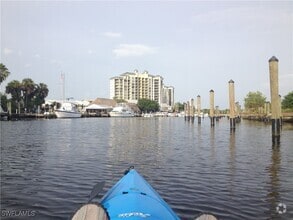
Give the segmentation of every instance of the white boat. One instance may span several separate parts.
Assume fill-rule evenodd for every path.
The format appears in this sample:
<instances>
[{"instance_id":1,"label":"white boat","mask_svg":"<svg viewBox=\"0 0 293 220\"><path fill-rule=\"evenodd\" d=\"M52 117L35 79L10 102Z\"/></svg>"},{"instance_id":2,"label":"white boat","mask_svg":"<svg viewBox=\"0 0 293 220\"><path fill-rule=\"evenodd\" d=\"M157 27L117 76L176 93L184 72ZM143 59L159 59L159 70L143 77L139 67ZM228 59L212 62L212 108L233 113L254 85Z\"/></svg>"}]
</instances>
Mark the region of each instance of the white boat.
<instances>
[{"instance_id":1,"label":"white boat","mask_svg":"<svg viewBox=\"0 0 293 220\"><path fill-rule=\"evenodd\" d=\"M113 117L134 117L135 115L133 111L129 108L124 106L116 106L118 107L114 107L112 111L109 112L110 116Z\"/></svg>"},{"instance_id":2,"label":"white boat","mask_svg":"<svg viewBox=\"0 0 293 220\"><path fill-rule=\"evenodd\" d=\"M65 103L61 103L61 107L55 110L55 115L56 113L57 118L80 118L81 116L81 114L77 109L75 104L68 102L63 102Z\"/></svg>"}]
</instances>

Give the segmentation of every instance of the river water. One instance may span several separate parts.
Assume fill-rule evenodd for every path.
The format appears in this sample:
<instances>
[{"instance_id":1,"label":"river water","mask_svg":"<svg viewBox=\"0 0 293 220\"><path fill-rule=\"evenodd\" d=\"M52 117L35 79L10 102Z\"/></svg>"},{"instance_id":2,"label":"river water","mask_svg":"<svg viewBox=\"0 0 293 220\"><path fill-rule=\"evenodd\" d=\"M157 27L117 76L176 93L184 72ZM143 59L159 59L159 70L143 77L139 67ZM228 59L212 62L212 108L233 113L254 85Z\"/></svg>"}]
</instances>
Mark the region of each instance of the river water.
<instances>
[{"instance_id":1,"label":"river water","mask_svg":"<svg viewBox=\"0 0 293 220\"><path fill-rule=\"evenodd\" d=\"M106 181L102 195L122 177L124 171L132 164L170 205L181 219L193 219L201 213L212 213L220 219L293 219L293 125L283 124L280 146L273 146L271 140L271 126L259 122L243 121L237 125L235 133L231 133L227 119L221 119L212 129L208 118L204 119L200 125L186 121L182 118L81 118L79 119L62 119L19 121L1 121L1 219L68 219L81 204L86 202L93 186L99 181ZM286 205L286 210L280 210L286 213L280 214L275 211L280 202Z\"/></svg>"}]
</instances>

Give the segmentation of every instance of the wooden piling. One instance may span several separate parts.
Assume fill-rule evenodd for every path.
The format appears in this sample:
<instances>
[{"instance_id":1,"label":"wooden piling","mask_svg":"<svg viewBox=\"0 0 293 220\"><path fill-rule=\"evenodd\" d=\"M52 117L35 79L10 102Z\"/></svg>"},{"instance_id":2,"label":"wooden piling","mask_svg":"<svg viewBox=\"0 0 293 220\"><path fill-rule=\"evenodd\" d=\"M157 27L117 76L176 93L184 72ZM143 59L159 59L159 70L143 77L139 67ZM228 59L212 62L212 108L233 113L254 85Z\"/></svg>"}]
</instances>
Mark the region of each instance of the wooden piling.
<instances>
[{"instance_id":1,"label":"wooden piling","mask_svg":"<svg viewBox=\"0 0 293 220\"><path fill-rule=\"evenodd\" d=\"M214 90L210 90L210 114L211 126L212 128L215 124L214 108Z\"/></svg>"},{"instance_id":2,"label":"wooden piling","mask_svg":"<svg viewBox=\"0 0 293 220\"><path fill-rule=\"evenodd\" d=\"M197 110L198 120L198 124L201 124L201 114L200 116L201 110L201 98L199 94L197 97Z\"/></svg>"},{"instance_id":3,"label":"wooden piling","mask_svg":"<svg viewBox=\"0 0 293 220\"><path fill-rule=\"evenodd\" d=\"M188 100L187 103L187 120L190 121L190 104Z\"/></svg>"},{"instance_id":4,"label":"wooden piling","mask_svg":"<svg viewBox=\"0 0 293 220\"><path fill-rule=\"evenodd\" d=\"M231 130L235 130L235 97L234 86L234 82L232 79L228 82L229 84L229 100L230 116L229 114L230 122L230 128Z\"/></svg>"},{"instance_id":5,"label":"wooden piling","mask_svg":"<svg viewBox=\"0 0 293 220\"><path fill-rule=\"evenodd\" d=\"M280 103L278 83L278 59L274 56L269 59L269 65L270 81L270 85L271 105L271 111L272 131L272 142L275 143L275 142L279 143L280 141L280 132L281 122L280 118L281 114L280 107Z\"/></svg>"},{"instance_id":6,"label":"wooden piling","mask_svg":"<svg viewBox=\"0 0 293 220\"><path fill-rule=\"evenodd\" d=\"M283 123L282 108L282 103L281 105L282 101L281 95L279 95L279 108L280 122L280 123L281 128Z\"/></svg>"},{"instance_id":7,"label":"wooden piling","mask_svg":"<svg viewBox=\"0 0 293 220\"><path fill-rule=\"evenodd\" d=\"M194 109L194 99L191 99L190 104L190 114L192 124L194 121L194 112L195 114Z\"/></svg>"},{"instance_id":8,"label":"wooden piling","mask_svg":"<svg viewBox=\"0 0 293 220\"><path fill-rule=\"evenodd\" d=\"M219 106L216 106L215 113L216 117L216 121L219 121L220 116L219 115Z\"/></svg>"},{"instance_id":9,"label":"wooden piling","mask_svg":"<svg viewBox=\"0 0 293 220\"><path fill-rule=\"evenodd\" d=\"M187 105L188 104L184 103L184 119L187 120Z\"/></svg>"},{"instance_id":10,"label":"wooden piling","mask_svg":"<svg viewBox=\"0 0 293 220\"><path fill-rule=\"evenodd\" d=\"M241 116L240 118L241 110L241 106L239 102L236 102L235 105L235 109L236 107L235 112L235 121L236 123L240 123L241 121Z\"/></svg>"}]
</instances>

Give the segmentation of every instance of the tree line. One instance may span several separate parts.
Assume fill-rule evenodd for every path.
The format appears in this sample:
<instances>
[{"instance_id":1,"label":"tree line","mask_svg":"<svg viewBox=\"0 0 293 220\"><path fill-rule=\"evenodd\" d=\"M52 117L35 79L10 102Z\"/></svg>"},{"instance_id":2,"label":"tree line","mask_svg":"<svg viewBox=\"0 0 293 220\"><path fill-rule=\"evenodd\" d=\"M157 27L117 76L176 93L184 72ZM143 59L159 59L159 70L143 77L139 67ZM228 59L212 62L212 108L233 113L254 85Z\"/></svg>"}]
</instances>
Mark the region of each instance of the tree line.
<instances>
[{"instance_id":1,"label":"tree line","mask_svg":"<svg viewBox=\"0 0 293 220\"><path fill-rule=\"evenodd\" d=\"M245 96L244 103L245 109L251 112L256 113L258 112L259 108L264 107L264 105L267 101L266 102L266 97L259 91L255 91L257 92L249 92L246 97ZM286 95L284 97L281 102L281 106L284 111L292 111L293 109L293 90Z\"/></svg>"},{"instance_id":2,"label":"tree line","mask_svg":"<svg viewBox=\"0 0 293 220\"><path fill-rule=\"evenodd\" d=\"M38 107L45 103L45 98L48 96L49 90L46 84L42 83L37 84L31 78L26 78L21 81L14 80L8 83L5 90L6 94L1 93L1 106L4 111L8 111L7 106L9 102L11 106L11 112L17 112L19 113L24 112L29 113L33 113L37 112ZM0 66L0 84L11 74L5 65L1 63ZM8 100L6 93L11 96Z\"/></svg>"}]
</instances>

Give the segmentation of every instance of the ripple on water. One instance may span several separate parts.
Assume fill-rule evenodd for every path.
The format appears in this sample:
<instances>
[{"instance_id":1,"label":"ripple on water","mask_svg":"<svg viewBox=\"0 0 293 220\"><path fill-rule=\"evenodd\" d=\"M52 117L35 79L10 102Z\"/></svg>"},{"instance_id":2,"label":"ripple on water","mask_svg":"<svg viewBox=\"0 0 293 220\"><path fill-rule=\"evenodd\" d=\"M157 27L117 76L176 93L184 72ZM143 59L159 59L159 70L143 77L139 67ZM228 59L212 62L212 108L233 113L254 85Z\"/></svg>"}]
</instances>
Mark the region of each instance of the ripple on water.
<instances>
[{"instance_id":1,"label":"ripple on water","mask_svg":"<svg viewBox=\"0 0 293 220\"><path fill-rule=\"evenodd\" d=\"M209 120L204 120L201 125L185 122L183 118L142 119L138 118L130 119L105 119L93 118L91 119L22 121L14 122L3 122L1 149L1 208L6 209L32 209L37 211L37 219L67 219L82 203L86 202L93 186L99 181L105 180L105 187L99 198L114 184L121 178L125 169L133 165L171 206L182 219L191 219L203 212L213 213L222 219L293 219L293 205L292 166L293 150L291 146L293 141L292 130L283 129L281 147L276 149L271 147L270 130L270 126L264 126L260 124L241 122L234 134L230 134L228 120L219 121L214 129L210 129ZM287 213L280 215L276 214L275 208L280 201L287 204Z\"/></svg>"}]
</instances>

